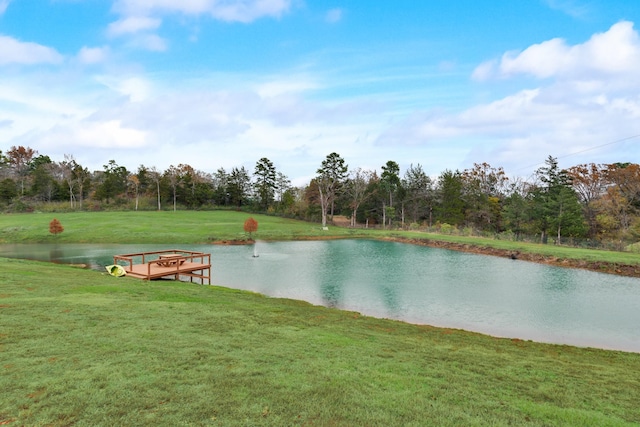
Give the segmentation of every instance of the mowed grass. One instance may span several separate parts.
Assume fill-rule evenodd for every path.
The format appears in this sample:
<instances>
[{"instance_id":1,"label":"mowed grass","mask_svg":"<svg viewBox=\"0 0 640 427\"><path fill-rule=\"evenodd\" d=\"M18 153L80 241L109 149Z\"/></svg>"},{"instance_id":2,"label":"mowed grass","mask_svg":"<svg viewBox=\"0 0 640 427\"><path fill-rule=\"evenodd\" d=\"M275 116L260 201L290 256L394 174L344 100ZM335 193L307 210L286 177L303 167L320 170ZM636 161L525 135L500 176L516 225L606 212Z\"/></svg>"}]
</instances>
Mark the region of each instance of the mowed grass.
<instances>
[{"instance_id":1,"label":"mowed grass","mask_svg":"<svg viewBox=\"0 0 640 427\"><path fill-rule=\"evenodd\" d=\"M290 239L302 236L348 235L349 230L333 227L327 232L322 229L319 224L293 220L272 216L252 214L233 211L219 210L217 211L163 211L155 212L143 211L99 212L11 214L0 215L0 243L37 243L48 242L71 243L202 243L227 240L245 240L249 238L243 227L244 221L253 216L258 222L258 231L253 237L268 239ZM64 228L63 232L55 236L49 233L49 223L54 217L58 219Z\"/></svg>"},{"instance_id":2,"label":"mowed grass","mask_svg":"<svg viewBox=\"0 0 640 427\"><path fill-rule=\"evenodd\" d=\"M2 259L0 278L0 425L59 426L167 425L220 426L462 426L509 425L546 426L628 426L640 424L640 354L533 343L365 317L353 313L223 288L168 281L146 282L128 278L115 278L98 272L36 262Z\"/></svg>"},{"instance_id":3,"label":"mowed grass","mask_svg":"<svg viewBox=\"0 0 640 427\"><path fill-rule=\"evenodd\" d=\"M243 225L247 218L252 217L258 221L258 231L252 237L256 239L267 240L315 239L322 238L391 238L427 240L436 240L538 254L551 257L633 265L640 265L640 254L636 253L574 248L565 246L547 245L465 236L445 235L411 231L361 229L352 229L330 226L328 230L323 230L319 224L271 216L224 210L211 211L162 211L158 212L142 211L101 212L9 214L0 214L0 243L121 243L178 245L182 244L246 240L250 237L244 232ZM49 233L49 223L55 216L65 228L63 232L55 236Z\"/></svg>"}]
</instances>

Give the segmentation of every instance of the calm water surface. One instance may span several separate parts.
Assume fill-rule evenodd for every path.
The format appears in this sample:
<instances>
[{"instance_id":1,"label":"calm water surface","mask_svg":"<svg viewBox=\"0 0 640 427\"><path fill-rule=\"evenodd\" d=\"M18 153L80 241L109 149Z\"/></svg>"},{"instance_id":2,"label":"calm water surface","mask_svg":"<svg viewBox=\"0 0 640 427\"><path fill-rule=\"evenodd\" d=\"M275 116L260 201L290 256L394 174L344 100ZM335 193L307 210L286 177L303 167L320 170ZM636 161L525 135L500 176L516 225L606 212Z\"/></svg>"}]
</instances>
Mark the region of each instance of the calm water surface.
<instances>
[{"instance_id":1,"label":"calm water surface","mask_svg":"<svg viewBox=\"0 0 640 427\"><path fill-rule=\"evenodd\" d=\"M213 284L258 292L271 296L304 300L315 304L355 311L368 315L402 320L413 323L464 329L503 337L640 352L640 279L615 276L574 269L567 269L514 260L397 243L360 240L260 243L255 246L239 246L183 245L179 248L212 253ZM167 249L165 245L0 245L0 255L69 263L85 263L98 270L111 263L115 254Z\"/></svg>"}]
</instances>

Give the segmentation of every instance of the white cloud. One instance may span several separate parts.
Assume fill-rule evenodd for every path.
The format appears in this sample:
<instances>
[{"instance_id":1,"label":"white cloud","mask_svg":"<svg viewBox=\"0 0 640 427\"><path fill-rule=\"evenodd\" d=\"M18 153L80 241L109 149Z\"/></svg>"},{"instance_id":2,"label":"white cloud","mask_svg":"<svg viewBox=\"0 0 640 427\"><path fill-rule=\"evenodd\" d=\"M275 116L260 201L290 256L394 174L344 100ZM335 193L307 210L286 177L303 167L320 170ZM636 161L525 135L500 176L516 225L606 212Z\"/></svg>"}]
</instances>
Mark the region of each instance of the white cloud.
<instances>
[{"instance_id":1,"label":"white cloud","mask_svg":"<svg viewBox=\"0 0 640 427\"><path fill-rule=\"evenodd\" d=\"M155 30L160 27L161 23L160 19L141 16L130 16L112 23L108 25L107 32L108 36L113 37L121 36L127 34L137 33L143 31Z\"/></svg>"},{"instance_id":2,"label":"white cloud","mask_svg":"<svg viewBox=\"0 0 640 427\"><path fill-rule=\"evenodd\" d=\"M325 18L326 22L331 23L336 23L342 20L343 16L343 10L339 8L335 8L330 10L326 13Z\"/></svg>"},{"instance_id":3,"label":"white cloud","mask_svg":"<svg viewBox=\"0 0 640 427\"><path fill-rule=\"evenodd\" d=\"M131 36L127 43L131 47L156 52L163 52L167 50L167 44L166 40L154 33L153 30L157 30L162 24L161 19L142 16L131 16L119 20L110 24L107 29L107 35L112 38L116 37Z\"/></svg>"},{"instance_id":4,"label":"white cloud","mask_svg":"<svg viewBox=\"0 0 640 427\"><path fill-rule=\"evenodd\" d=\"M144 153L151 151L147 144L146 135L142 132L125 127L118 120L103 122L87 121L60 123L48 128L42 128L34 129L12 140L10 144L28 146L35 149L40 153L48 155L55 161L63 160L65 154L72 154L79 163L90 170L102 170L102 165L106 164L110 159L114 159L121 165L126 162L128 167L134 168L141 163L149 164L144 159ZM135 158L130 157L131 153L135 153Z\"/></svg>"},{"instance_id":5,"label":"white cloud","mask_svg":"<svg viewBox=\"0 0 640 427\"><path fill-rule=\"evenodd\" d=\"M120 15L120 19L108 25L106 33L111 38L127 36L131 36L127 46L157 52L163 52L167 50L167 41L154 32L161 27L163 18L168 15L177 14L192 16L210 15L215 19L230 22L236 22L249 23L263 17L279 17L288 11L291 5L291 0L186 0L182 1L166 0L116 0L113 6L114 12ZM197 34L192 34L189 40L196 41Z\"/></svg>"},{"instance_id":6,"label":"white cloud","mask_svg":"<svg viewBox=\"0 0 640 427\"><path fill-rule=\"evenodd\" d=\"M150 51L157 52L163 52L167 50L167 44L166 40L159 36L155 34L140 34L142 35L137 35L129 41L129 45L138 48Z\"/></svg>"},{"instance_id":7,"label":"white cloud","mask_svg":"<svg viewBox=\"0 0 640 427\"><path fill-rule=\"evenodd\" d=\"M367 121L372 119L379 128L378 117L370 117L371 105L364 105L327 103L305 99L304 89L274 90L271 96L262 96L246 87L260 88L259 76L216 76L207 81L179 82L174 86L150 82L146 76L138 75L123 79L111 76L102 76L98 79L103 89L91 93L83 92L84 98L70 97L65 101L79 105L89 101L89 110L73 109L67 105L57 111L43 111L41 119L30 112L6 116L16 124L0 130L0 137L10 144L27 145L58 160L70 151L82 165L96 171L111 158L131 170L142 164L163 169L171 164L186 163L200 170L213 171L220 167L246 166L250 171L260 157L268 157L297 183L305 183L300 177L313 172L324 157L332 151L340 152L344 156L353 156L362 151L369 152L366 134L372 129ZM45 94L48 101L53 107L64 92L60 89L57 94ZM272 76L273 85L287 77Z\"/></svg>"},{"instance_id":8,"label":"white cloud","mask_svg":"<svg viewBox=\"0 0 640 427\"><path fill-rule=\"evenodd\" d=\"M10 2L10 0L0 0L0 15L2 15L6 10Z\"/></svg>"},{"instance_id":9,"label":"white cloud","mask_svg":"<svg viewBox=\"0 0 640 427\"><path fill-rule=\"evenodd\" d=\"M257 93L262 97L272 97L286 94L299 93L319 88L319 85L313 79L306 77L295 78L297 77L292 77L286 80L282 79L276 79L260 84L255 88Z\"/></svg>"},{"instance_id":10,"label":"white cloud","mask_svg":"<svg viewBox=\"0 0 640 427\"><path fill-rule=\"evenodd\" d=\"M537 45L533 45L520 53L507 53L503 56L499 66L500 73L504 76L508 76L518 74L532 74L539 78L547 78L571 67L575 58L571 58L570 48L560 39L553 39Z\"/></svg>"},{"instance_id":11,"label":"white cloud","mask_svg":"<svg viewBox=\"0 0 640 427\"><path fill-rule=\"evenodd\" d=\"M586 17L589 13L590 9L586 4L579 1L573 0L546 0L546 2L550 8L561 11L566 14L575 18L582 18Z\"/></svg>"},{"instance_id":12,"label":"white cloud","mask_svg":"<svg viewBox=\"0 0 640 427\"><path fill-rule=\"evenodd\" d=\"M182 1L166 0L117 0L114 5L114 10L124 16L147 16L159 14L167 14L178 13L188 15L208 15L223 21L248 23L263 17L279 17L288 11L291 5L291 0L186 0Z\"/></svg>"},{"instance_id":13,"label":"white cloud","mask_svg":"<svg viewBox=\"0 0 640 427\"><path fill-rule=\"evenodd\" d=\"M480 81L486 81L494 76L496 67L498 63L496 60L489 60L482 63L475 68L471 76L473 80Z\"/></svg>"},{"instance_id":14,"label":"white cloud","mask_svg":"<svg viewBox=\"0 0 640 427\"><path fill-rule=\"evenodd\" d=\"M638 134L636 125L640 117L640 83L635 76L640 75L640 40L631 22L623 21L612 26L608 31L595 34L583 44L569 45L562 39L553 39L531 46L519 53L506 52L499 61L490 60L478 65L471 76L480 82L494 77L510 78L525 74L537 78L539 86L529 89L520 89L499 99L476 105L459 112L436 111L417 113L395 124L380 135L377 141L378 146L416 145L436 150L440 145L452 149L465 147L460 165L467 168L474 162L489 160L512 171L521 172L524 167L530 173L532 164L543 161L547 156L568 157L569 164L627 161L637 147L633 148L634 141L625 142L627 149L620 146L618 150L595 149L604 144Z\"/></svg>"},{"instance_id":15,"label":"white cloud","mask_svg":"<svg viewBox=\"0 0 640 427\"><path fill-rule=\"evenodd\" d=\"M151 82L144 78L135 76L131 77L117 77L105 75L103 76L97 76L96 81L108 88L128 98L132 102L141 102L151 97L153 92L153 86Z\"/></svg>"},{"instance_id":16,"label":"white cloud","mask_svg":"<svg viewBox=\"0 0 640 427\"><path fill-rule=\"evenodd\" d=\"M0 35L0 65L10 64L14 63L19 64L29 65L45 63L57 64L63 62L63 56L55 50L51 48L34 43L28 42L23 42L7 36Z\"/></svg>"},{"instance_id":17,"label":"white cloud","mask_svg":"<svg viewBox=\"0 0 640 427\"><path fill-rule=\"evenodd\" d=\"M86 47L82 47L78 53L77 58L81 63L86 64L94 64L104 62L108 57L110 51L108 47L101 47L91 48L84 46Z\"/></svg>"},{"instance_id":18,"label":"white cloud","mask_svg":"<svg viewBox=\"0 0 640 427\"><path fill-rule=\"evenodd\" d=\"M103 122L84 121L65 125L58 125L42 133L38 139L39 146L46 149L68 147L69 149L84 147L88 148L127 149L142 147L146 145L146 137L144 132L135 129L125 128L119 120L112 120Z\"/></svg>"},{"instance_id":19,"label":"white cloud","mask_svg":"<svg viewBox=\"0 0 640 427\"><path fill-rule=\"evenodd\" d=\"M607 32L595 34L586 43L569 46L564 40L557 38L533 45L521 52L508 52L504 54L499 62L488 61L477 67L473 74L474 79L482 80L493 76L504 77L512 77L520 74L531 75L537 78L548 78L552 77L569 78L594 79L617 75L635 75L640 68L640 39L631 22L623 21L613 25Z\"/></svg>"},{"instance_id":20,"label":"white cloud","mask_svg":"<svg viewBox=\"0 0 640 427\"><path fill-rule=\"evenodd\" d=\"M202 93L170 94L166 93L161 96L136 105L130 104L122 107L104 111L105 117L124 117L127 124L138 129L142 129L155 136L157 141L169 142L183 147L188 144L209 141L229 142L244 132L251 126L250 121L245 115L252 115L250 96L240 94L210 93Z\"/></svg>"}]
</instances>

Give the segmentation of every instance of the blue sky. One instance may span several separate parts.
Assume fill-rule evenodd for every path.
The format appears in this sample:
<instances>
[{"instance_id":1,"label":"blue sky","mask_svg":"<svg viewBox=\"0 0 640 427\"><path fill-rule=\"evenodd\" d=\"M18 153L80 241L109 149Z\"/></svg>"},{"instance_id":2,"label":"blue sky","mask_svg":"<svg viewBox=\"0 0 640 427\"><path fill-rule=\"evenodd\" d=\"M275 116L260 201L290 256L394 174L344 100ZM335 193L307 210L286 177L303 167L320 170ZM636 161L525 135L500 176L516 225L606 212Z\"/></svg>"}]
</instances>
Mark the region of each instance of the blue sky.
<instances>
[{"instance_id":1,"label":"blue sky","mask_svg":"<svg viewBox=\"0 0 640 427\"><path fill-rule=\"evenodd\" d=\"M389 159L399 163L403 172L410 164L419 164L433 177L447 169L462 170L483 162L502 168L511 176L527 177L552 154L563 168L582 163L640 162L640 5L637 0L400 0L392 1L360 0L113 0L0 0L0 151L19 145L29 146L59 162L68 154L93 171L112 160L134 172L141 164L161 170L183 163L205 172L244 166L252 172L258 158L267 157L298 186L306 184L328 153L338 152L352 168L379 170Z\"/></svg>"}]
</instances>

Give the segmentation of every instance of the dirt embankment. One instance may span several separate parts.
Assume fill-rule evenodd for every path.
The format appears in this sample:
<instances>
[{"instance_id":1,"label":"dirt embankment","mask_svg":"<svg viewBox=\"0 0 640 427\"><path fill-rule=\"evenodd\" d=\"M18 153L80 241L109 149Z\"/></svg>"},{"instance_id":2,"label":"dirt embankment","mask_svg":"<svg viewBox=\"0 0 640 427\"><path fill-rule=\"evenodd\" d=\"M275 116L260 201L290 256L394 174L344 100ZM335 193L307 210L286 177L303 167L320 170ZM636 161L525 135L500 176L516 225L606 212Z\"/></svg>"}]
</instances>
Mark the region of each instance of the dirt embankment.
<instances>
[{"instance_id":1,"label":"dirt embankment","mask_svg":"<svg viewBox=\"0 0 640 427\"><path fill-rule=\"evenodd\" d=\"M621 275L640 278L640 265L630 265L617 263L601 262L595 262L584 260L560 258L532 253L513 252L513 251L483 246L479 246L426 239L419 239L394 237L386 239L388 240L446 249L461 251L471 253L503 257L528 261L557 266L572 268L579 268L604 273Z\"/></svg>"}]
</instances>

